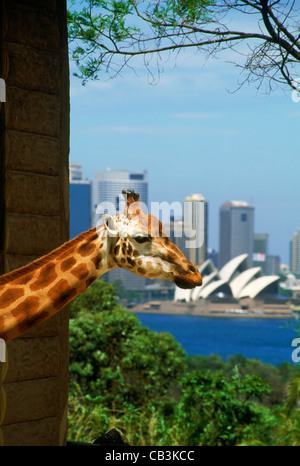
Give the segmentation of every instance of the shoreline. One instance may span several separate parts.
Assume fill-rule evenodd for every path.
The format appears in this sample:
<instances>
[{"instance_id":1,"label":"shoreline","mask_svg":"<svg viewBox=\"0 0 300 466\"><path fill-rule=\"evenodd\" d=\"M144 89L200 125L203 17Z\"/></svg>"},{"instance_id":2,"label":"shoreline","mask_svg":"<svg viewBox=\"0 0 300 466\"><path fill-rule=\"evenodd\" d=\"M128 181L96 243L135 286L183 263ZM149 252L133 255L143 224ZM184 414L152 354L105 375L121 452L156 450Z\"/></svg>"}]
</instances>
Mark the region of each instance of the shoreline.
<instances>
[{"instance_id":1,"label":"shoreline","mask_svg":"<svg viewBox=\"0 0 300 466\"><path fill-rule=\"evenodd\" d=\"M262 305L256 309L246 310L241 310L239 306L231 303L209 303L211 306L204 306L202 302L190 303L181 303L169 301L157 301L153 302L135 305L127 310L136 314L153 314L157 315L161 314L176 315L182 315L198 317L206 317L213 318L217 317L222 318L234 318L269 319L291 319L296 320L295 316L290 309L286 306L279 305L269 306L265 310Z\"/></svg>"}]
</instances>

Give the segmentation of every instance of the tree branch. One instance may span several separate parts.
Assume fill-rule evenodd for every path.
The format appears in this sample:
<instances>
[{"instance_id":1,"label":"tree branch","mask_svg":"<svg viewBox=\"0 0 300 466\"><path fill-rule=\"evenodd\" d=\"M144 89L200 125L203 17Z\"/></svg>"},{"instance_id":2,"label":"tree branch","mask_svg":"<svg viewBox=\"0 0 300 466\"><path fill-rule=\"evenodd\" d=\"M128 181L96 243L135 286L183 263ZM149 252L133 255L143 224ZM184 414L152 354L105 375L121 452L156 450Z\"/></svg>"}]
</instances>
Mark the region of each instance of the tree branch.
<instances>
[{"instance_id":1,"label":"tree branch","mask_svg":"<svg viewBox=\"0 0 300 466\"><path fill-rule=\"evenodd\" d=\"M117 66L121 72L135 56L148 56L157 54L160 61L161 53L180 50L193 47L210 55L229 48L236 50L236 46L241 43L258 43L250 53L244 65L237 65L262 80L267 79L277 81L276 73L281 73L285 83L291 87L296 76L295 70L290 67L300 63L299 20L290 17L292 13L296 14L299 11L294 9L295 1L290 5L290 1L248 0L186 0L144 1L128 0L124 1L110 0L102 0L98 2L91 0L85 0L89 8L84 9L78 14L69 12L69 30L71 43L75 43L73 54L80 68L84 80L95 78L95 73L104 66L108 72L113 64L114 77L117 73ZM257 15L260 32L230 29L225 23L226 19L231 17L231 13L237 13L241 15ZM98 14L93 16L92 6L99 5ZM135 18L135 26L128 26L128 18ZM160 62L157 60L157 68L160 73ZM149 61L145 60L145 66L149 67ZM260 26L260 21L264 25L265 31ZM118 57L121 61L118 66Z\"/></svg>"}]
</instances>

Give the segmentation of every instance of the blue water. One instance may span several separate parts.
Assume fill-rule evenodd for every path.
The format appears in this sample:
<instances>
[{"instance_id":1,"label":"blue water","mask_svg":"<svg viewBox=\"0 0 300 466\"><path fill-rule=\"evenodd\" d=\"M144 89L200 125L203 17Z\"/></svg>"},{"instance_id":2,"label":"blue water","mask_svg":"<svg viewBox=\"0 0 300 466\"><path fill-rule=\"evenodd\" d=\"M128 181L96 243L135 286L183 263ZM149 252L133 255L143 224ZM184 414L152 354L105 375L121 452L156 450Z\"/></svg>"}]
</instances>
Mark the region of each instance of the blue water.
<instances>
[{"instance_id":1,"label":"blue water","mask_svg":"<svg viewBox=\"0 0 300 466\"><path fill-rule=\"evenodd\" d=\"M231 355L239 354L249 359L258 359L266 363L277 365L283 362L289 362L293 364L292 351L296 349L292 345L292 340L300 335L295 330L299 325L299 321L284 319L269 319L204 317L148 314L136 313L142 325L158 332L167 332L173 335L175 339L189 355L197 355L208 356L215 353L226 361Z\"/></svg>"}]
</instances>

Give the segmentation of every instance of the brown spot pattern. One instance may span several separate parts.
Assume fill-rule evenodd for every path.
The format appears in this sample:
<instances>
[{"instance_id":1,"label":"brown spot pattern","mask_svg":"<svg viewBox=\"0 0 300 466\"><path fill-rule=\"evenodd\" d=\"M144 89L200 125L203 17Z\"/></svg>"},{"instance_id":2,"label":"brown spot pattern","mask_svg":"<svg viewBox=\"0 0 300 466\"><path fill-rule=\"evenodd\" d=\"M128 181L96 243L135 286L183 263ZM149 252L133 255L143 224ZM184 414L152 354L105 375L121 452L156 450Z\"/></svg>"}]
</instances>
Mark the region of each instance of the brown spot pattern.
<instances>
[{"instance_id":1,"label":"brown spot pattern","mask_svg":"<svg viewBox=\"0 0 300 466\"><path fill-rule=\"evenodd\" d=\"M60 309L73 299L77 294L77 289L75 288L70 288L66 279L61 279L50 289L48 293L48 297L52 300L54 308L56 309Z\"/></svg>"},{"instance_id":2,"label":"brown spot pattern","mask_svg":"<svg viewBox=\"0 0 300 466\"><path fill-rule=\"evenodd\" d=\"M94 264L96 269L98 269L100 265L102 260L102 256L101 253L100 253L95 256L96 257L91 258L91 260Z\"/></svg>"},{"instance_id":3,"label":"brown spot pattern","mask_svg":"<svg viewBox=\"0 0 300 466\"><path fill-rule=\"evenodd\" d=\"M21 334L25 332L35 326L50 316L46 310L38 313L39 302L39 298L33 296L27 298L21 303L12 311L12 315L18 320L18 330Z\"/></svg>"},{"instance_id":4,"label":"brown spot pattern","mask_svg":"<svg viewBox=\"0 0 300 466\"><path fill-rule=\"evenodd\" d=\"M131 259L128 257L127 256L127 261L129 265L134 266L135 266L135 262Z\"/></svg>"},{"instance_id":5,"label":"brown spot pattern","mask_svg":"<svg viewBox=\"0 0 300 466\"><path fill-rule=\"evenodd\" d=\"M35 326L47 319L49 315L47 311L43 311L41 312L26 318L26 320L22 321L18 324L18 329L20 334L25 332Z\"/></svg>"},{"instance_id":6,"label":"brown spot pattern","mask_svg":"<svg viewBox=\"0 0 300 466\"><path fill-rule=\"evenodd\" d=\"M80 280L82 280L88 276L89 272L87 267L85 264L81 264L71 270L71 274L73 275Z\"/></svg>"},{"instance_id":7,"label":"brown spot pattern","mask_svg":"<svg viewBox=\"0 0 300 466\"><path fill-rule=\"evenodd\" d=\"M97 276L94 276L90 277L90 278L86 280L86 287L90 286L97 278Z\"/></svg>"},{"instance_id":8,"label":"brown spot pattern","mask_svg":"<svg viewBox=\"0 0 300 466\"><path fill-rule=\"evenodd\" d=\"M85 257L89 255L95 250L96 246L96 244L91 242L85 242L79 247L78 252L82 257Z\"/></svg>"},{"instance_id":9,"label":"brown spot pattern","mask_svg":"<svg viewBox=\"0 0 300 466\"><path fill-rule=\"evenodd\" d=\"M49 263L41 268L39 275L36 281L31 284L30 287L31 291L36 291L47 286L53 282L57 277L57 275L55 271L55 264L53 263Z\"/></svg>"},{"instance_id":10,"label":"brown spot pattern","mask_svg":"<svg viewBox=\"0 0 300 466\"><path fill-rule=\"evenodd\" d=\"M74 257L70 257L70 258L64 260L61 264L61 271L64 272L70 269L76 262L75 258Z\"/></svg>"},{"instance_id":11,"label":"brown spot pattern","mask_svg":"<svg viewBox=\"0 0 300 466\"><path fill-rule=\"evenodd\" d=\"M119 245L116 245L114 249L114 254L117 255L118 255L120 247Z\"/></svg>"},{"instance_id":12,"label":"brown spot pattern","mask_svg":"<svg viewBox=\"0 0 300 466\"><path fill-rule=\"evenodd\" d=\"M90 242L94 241L98 239L98 234L99 233L95 232L88 238L88 242Z\"/></svg>"},{"instance_id":13,"label":"brown spot pattern","mask_svg":"<svg viewBox=\"0 0 300 466\"><path fill-rule=\"evenodd\" d=\"M11 311L11 315L17 319L18 320L24 319L32 314L36 312L39 306L39 298L36 296L32 296L28 297Z\"/></svg>"},{"instance_id":14,"label":"brown spot pattern","mask_svg":"<svg viewBox=\"0 0 300 466\"><path fill-rule=\"evenodd\" d=\"M137 270L140 274L144 275L146 273L145 269L139 267Z\"/></svg>"},{"instance_id":15,"label":"brown spot pattern","mask_svg":"<svg viewBox=\"0 0 300 466\"><path fill-rule=\"evenodd\" d=\"M4 308L10 305L14 302L20 298L24 295L24 290L20 288L13 288L4 292L0 297L0 308Z\"/></svg>"},{"instance_id":16,"label":"brown spot pattern","mask_svg":"<svg viewBox=\"0 0 300 466\"><path fill-rule=\"evenodd\" d=\"M16 280L15 283L15 284L20 285L25 285L31 281L34 275L33 271L32 273L28 273L22 277Z\"/></svg>"}]
</instances>

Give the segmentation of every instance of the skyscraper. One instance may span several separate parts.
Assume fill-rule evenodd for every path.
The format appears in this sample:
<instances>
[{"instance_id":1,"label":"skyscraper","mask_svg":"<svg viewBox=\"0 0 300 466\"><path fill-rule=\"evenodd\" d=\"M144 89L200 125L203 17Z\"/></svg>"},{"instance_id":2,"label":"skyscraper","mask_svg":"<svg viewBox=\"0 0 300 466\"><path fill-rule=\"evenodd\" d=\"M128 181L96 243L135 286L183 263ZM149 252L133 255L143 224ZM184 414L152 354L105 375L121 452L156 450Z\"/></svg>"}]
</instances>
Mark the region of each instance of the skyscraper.
<instances>
[{"instance_id":1,"label":"skyscraper","mask_svg":"<svg viewBox=\"0 0 300 466\"><path fill-rule=\"evenodd\" d=\"M103 205L103 206L111 204L115 207L116 213L121 213L123 200L122 190L127 189L132 189L140 195L140 202L148 207L148 176L147 171L141 172L137 172L122 170L112 170L108 169L105 171L96 172L94 176L94 194L93 192L94 221L95 225L100 218L102 213L99 208L99 204ZM98 215L96 211L98 205Z\"/></svg>"},{"instance_id":2,"label":"skyscraper","mask_svg":"<svg viewBox=\"0 0 300 466\"><path fill-rule=\"evenodd\" d=\"M290 244L290 268L292 272L299 273L300 275L300 228L299 226L297 230L294 234L291 239Z\"/></svg>"},{"instance_id":3,"label":"skyscraper","mask_svg":"<svg viewBox=\"0 0 300 466\"><path fill-rule=\"evenodd\" d=\"M122 212L125 206L125 201L121 190L128 189L133 190L140 195L140 203L148 208L148 176L147 171L142 172L138 172L123 170L113 170L107 169L106 171L96 172L94 178L93 208L94 212L94 218L93 223L96 225L104 213L117 214ZM115 268L104 275L103 278L110 282L121 280L125 288L129 290L143 290L146 285L146 278L134 274L127 270L119 268ZM114 213L108 210L113 207Z\"/></svg>"},{"instance_id":4,"label":"skyscraper","mask_svg":"<svg viewBox=\"0 0 300 466\"><path fill-rule=\"evenodd\" d=\"M187 240L186 244L190 246L187 251L187 257L194 265L201 265L207 258L207 249L208 227L208 204L203 195L201 194L193 194L185 198L184 202L185 206L184 211L184 223L185 229L189 228L191 232L194 232L193 236Z\"/></svg>"},{"instance_id":5,"label":"skyscraper","mask_svg":"<svg viewBox=\"0 0 300 466\"><path fill-rule=\"evenodd\" d=\"M256 267L261 267L264 274L267 274L267 267L268 247L269 235L267 234L263 234L259 233L261 234L254 234L253 251L253 266Z\"/></svg>"},{"instance_id":6,"label":"skyscraper","mask_svg":"<svg viewBox=\"0 0 300 466\"><path fill-rule=\"evenodd\" d=\"M92 227L91 214L91 191L92 181L84 179L83 175L82 166L77 164L70 164L69 171L69 200L70 208L69 206L70 216L70 238L73 238Z\"/></svg>"},{"instance_id":7,"label":"skyscraper","mask_svg":"<svg viewBox=\"0 0 300 466\"><path fill-rule=\"evenodd\" d=\"M233 258L244 253L248 253L248 267L252 266L253 243L254 229L254 207L243 201L230 201L224 203L221 207L219 213L219 266L220 268Z\"/></svg>"}]
</instances>

